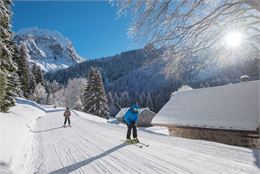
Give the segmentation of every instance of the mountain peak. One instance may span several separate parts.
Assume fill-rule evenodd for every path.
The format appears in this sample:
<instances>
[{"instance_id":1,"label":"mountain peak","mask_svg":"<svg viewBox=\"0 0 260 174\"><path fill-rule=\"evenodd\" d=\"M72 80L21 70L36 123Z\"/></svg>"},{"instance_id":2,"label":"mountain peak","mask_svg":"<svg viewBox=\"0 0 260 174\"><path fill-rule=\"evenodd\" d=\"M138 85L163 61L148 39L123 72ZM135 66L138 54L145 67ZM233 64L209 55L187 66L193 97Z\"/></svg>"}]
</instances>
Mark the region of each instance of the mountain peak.
<instances>
[{"instance_id":1,"label":"mountain peak","mask_svg":"<svg viewBox=\"0 0 260 174\"><path fill-rule=\"evenodd\" d=\"M63 36L60 32L56 31L52 31L48 29L43 29L36 27L32 27L28 28L25 28L18 31L15 36L15 41L19 46L22 42L26 47L31 57L28 62L33 62L39 65L45 72L54 71L66 68L76 63L83 62L85 59L77 54L77 53L73 46L71 41L67 38Z\"/></svg>"}]
</instances>

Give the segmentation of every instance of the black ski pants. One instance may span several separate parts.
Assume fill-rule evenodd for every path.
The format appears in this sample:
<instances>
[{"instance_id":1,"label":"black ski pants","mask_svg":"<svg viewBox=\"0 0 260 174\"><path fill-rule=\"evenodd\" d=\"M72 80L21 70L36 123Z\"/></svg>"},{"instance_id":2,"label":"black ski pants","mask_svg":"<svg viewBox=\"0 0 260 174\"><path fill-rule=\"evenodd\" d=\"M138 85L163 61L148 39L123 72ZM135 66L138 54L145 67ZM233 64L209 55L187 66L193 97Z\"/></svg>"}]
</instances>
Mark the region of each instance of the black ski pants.
<instances>
[{"instance_id":1,"label":"black ski pants","mask_svg":"<svg viewBox=\"0 0 260 174\"><path fill-rule=\"evenodd\" d=\"M68 119L69 126L70 124L70 118L69 117L65 117L64 126L66 123Z\"/></svg>"},{"instance_id":2,"label":"black ski pants","mask_svg":"<svg viewBox=\"0 0 260 174\"><path fill-rule=\"evenodd\" d=\"M129 126L127 123L128 130L127 131L127 139L130 139L131 133L132 128L133 130L133 138L137 138L137 129L135 123L136 122L132 122Z\"/></svg>"}]
</instances>

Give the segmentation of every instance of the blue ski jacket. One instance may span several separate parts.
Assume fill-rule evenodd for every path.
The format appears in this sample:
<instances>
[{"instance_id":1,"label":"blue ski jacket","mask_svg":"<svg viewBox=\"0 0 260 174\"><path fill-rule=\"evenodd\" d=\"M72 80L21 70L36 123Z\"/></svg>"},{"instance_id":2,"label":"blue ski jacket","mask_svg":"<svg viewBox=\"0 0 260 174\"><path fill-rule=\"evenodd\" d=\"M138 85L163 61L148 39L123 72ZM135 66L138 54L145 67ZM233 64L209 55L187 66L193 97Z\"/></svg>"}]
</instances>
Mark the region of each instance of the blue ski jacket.
<instances>
[{"instance_id":1,"label":"blue ski jacket","mask_svg":"<svg viewBox=\"0 0 260 174\"><path fill-rule=\"evenodd\" d=\"M125 122L129 125L131 125L132 122L135 122L136 123L138 119L138 110L139 108L137 104L134 105L130 108L128 110L125 114L124 117L123 116Z\"/></svg>"}]
</instances>

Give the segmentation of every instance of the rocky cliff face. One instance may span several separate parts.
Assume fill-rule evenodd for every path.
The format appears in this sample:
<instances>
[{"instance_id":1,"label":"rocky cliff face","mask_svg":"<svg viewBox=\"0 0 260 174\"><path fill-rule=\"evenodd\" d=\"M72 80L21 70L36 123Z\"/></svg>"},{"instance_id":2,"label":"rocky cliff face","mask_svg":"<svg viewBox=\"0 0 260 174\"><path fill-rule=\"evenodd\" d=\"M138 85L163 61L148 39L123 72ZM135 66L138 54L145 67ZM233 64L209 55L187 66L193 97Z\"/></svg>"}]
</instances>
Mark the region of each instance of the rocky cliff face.
<instances>
[{"instance_id":1,"label":"rocky cliff face","mask_svg":"<svg viewBox=\"0 0 260 174\"><path fill-rule=\"evenodd\" d=\"M37 64L41 67L43 71L48 72L66 68L74 64L82 62L86 59L78 55L71 42L68 38L65 37L60 33L56 31L51 31L47 29L42 29L35 27L23 29L17 32L14 38L15 42L18 44L24 43L28 50L29 56L30 54L29 62L33 62Z\"/></svg>"}]
</instances>

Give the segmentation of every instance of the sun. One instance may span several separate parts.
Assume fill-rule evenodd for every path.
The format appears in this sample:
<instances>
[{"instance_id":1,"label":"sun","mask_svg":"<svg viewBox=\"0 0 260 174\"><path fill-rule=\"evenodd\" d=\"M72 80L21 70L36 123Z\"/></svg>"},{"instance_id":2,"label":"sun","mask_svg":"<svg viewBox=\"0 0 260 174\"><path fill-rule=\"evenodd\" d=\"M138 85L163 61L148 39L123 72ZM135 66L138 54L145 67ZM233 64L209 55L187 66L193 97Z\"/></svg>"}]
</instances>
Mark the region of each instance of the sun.
<instances>
[{"instance_id":1,"label":"sun","mask_svg":"<svg viewBox=\"0 0 260 174\"><path fill-rule=\"evenodd\" d=\"M231 32L227 34L226 33L225 40L225 44L226 44L230 47L235 48L239 46L239 44L240 46L243 40L243 34L240 32L234 31L232 32Z\"/></svg>"}]
</instances>

